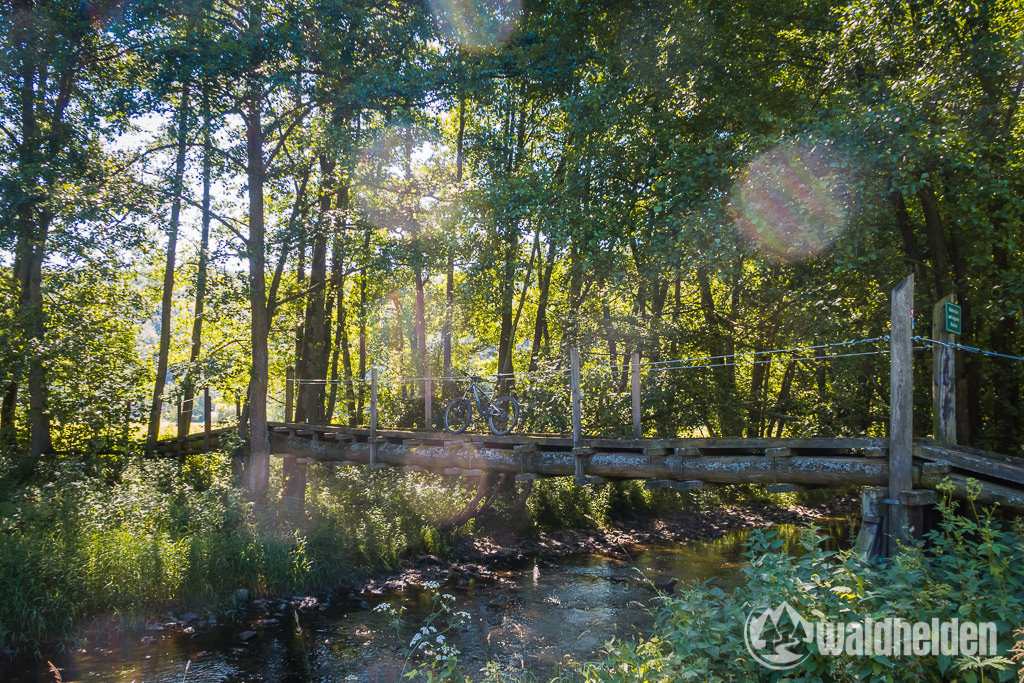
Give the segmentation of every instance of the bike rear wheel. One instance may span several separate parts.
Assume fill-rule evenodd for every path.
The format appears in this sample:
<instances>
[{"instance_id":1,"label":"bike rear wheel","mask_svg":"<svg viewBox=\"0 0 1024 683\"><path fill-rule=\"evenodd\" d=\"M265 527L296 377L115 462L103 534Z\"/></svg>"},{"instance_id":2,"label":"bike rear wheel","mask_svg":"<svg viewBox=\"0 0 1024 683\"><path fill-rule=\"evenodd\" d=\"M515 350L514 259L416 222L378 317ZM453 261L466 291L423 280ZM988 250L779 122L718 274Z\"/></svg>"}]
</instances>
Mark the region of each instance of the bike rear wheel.
<instances>
[{"instance_id":1,"label":"bike rear wheel","mask_svg":"<svg viewBox=\"0 0 1024 683\"><path fill-rule=\"evenodd\" d=\"M460 397L454 399L448 403L444 416L445 429L451 433L460 433L466 430L472 418L472 408L469 399L464 397Z\"/></svg>"},{"instance_id":2,"label":"bike rear wheel","mask_svg":"<svg viewBox=\"0 0 1024 683\"><path fill-rule=\"evenodd\" d=\"M488 411L487 422L490 429L495 435L505 435L511 432L515 427L518 421L520 410L518 402L512 396L500 396L492 402Z\"/></svg>"}]
</instances>

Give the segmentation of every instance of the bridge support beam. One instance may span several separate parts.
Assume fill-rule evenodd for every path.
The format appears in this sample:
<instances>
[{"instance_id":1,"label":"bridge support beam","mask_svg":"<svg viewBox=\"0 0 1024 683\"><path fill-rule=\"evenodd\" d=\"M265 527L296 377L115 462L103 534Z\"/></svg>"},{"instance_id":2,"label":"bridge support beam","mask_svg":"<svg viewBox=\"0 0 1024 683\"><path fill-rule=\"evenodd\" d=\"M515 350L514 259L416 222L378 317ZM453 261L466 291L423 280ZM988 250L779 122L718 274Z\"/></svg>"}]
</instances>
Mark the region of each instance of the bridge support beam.
<instances>
[{"instance_id":1,"label":"bridge support beam","mask_svg":"<svg viewBox=\"0 0 1024 683\"><path fill-rule=\"evenodd\" d=\"M887 550L887 543L885 535L885 526L884 505L882 501L888 497L888 487L875 486L862 488L862 512L861 527L853 548L856 554L867 560L874 560L885 555Z\"/></svg>"}]
</instances>

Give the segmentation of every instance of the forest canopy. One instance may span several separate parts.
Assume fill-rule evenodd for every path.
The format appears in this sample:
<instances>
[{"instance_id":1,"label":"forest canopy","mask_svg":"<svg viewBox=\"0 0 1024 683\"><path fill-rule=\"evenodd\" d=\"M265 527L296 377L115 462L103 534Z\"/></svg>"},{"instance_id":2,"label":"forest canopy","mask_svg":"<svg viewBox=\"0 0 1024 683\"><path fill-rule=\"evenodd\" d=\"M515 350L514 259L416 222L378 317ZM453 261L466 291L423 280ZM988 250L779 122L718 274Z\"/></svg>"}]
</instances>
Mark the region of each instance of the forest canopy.
<instances>
[{"instance_id":1,"label":"forest canopy","mask_svg":"<svg viewBox=\"0 0 1024 683\"><path fill-rule=\"evenodd\" d=\"M423 377L434 377L435 418L459 386L449 379L462 370L495 376L524 403L525 430L566 431L568 348L582 350L585 428L591 433L628 433L628 364L634 351L643 359L644 415L647 435L784 436L884 434L888 416L888 291L907 274L916 275L916 335L930 334L932 304L951 294L963 308L962 344L1016 356L1023 347L1024 271L1018 246L1024 242L1024 3L948 1L617 2L196 0L192 2L3 0L0 10L0 439L14 471L27 473L42 456L105 452L202 427L206 400L216 423L243 423L254 457L268 452L266 421L284 419L287 370L294 365L297 421L365 424L370 367L381 373L383 424L423 427ZM1024 362L962 352L958 378L958 441L1008 453L1020 453ZM930 355L915 353L917 432L930 433Z\"/></svg>"}]
</instances>

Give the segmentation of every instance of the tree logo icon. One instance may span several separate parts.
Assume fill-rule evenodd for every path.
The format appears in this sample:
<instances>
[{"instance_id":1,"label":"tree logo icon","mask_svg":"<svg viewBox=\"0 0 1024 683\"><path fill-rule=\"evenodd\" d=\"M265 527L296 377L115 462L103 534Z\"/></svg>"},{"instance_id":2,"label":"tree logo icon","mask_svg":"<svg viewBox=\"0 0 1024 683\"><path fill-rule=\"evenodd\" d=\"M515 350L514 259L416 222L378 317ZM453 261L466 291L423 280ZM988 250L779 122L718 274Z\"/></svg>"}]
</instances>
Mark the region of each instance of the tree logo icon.
<instances>
[{"instance_id":1,"label":"tree logo icon","mask_svg":"<svg viewBox=\"0 0 1024 683\"><path fill-rule=\"evenodd\" d=\"M745 622L744 635L746 647L756 661L767 668L775 670L786 670L798 665L810 655L805 644L813 640L813 627L789 602L784 602L780 605L773 608L752 609Z\"/></svg>"}]
</instances>

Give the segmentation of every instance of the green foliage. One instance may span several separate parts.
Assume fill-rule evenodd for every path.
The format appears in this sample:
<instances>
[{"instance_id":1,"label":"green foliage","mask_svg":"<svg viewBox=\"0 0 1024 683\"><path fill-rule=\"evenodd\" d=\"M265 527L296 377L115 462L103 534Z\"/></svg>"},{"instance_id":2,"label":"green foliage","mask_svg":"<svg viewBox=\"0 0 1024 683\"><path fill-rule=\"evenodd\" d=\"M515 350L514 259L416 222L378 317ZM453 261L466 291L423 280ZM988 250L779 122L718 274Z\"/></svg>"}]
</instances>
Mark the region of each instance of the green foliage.
<instances>
[{"instance_id":1,"label":"green foliage","mask_svg":"<svg viewBox=\"0 0 1024 683\"><path fill-rule=\"evenodd\" d=\"M256 524L242 491L232 486L228 456L210 456L179 463L131 458L122 468L95 475L70 460L60 461L48 470L45 483L9 484L0 493L0 646L33 649L73 636L76 629L92 617L113 614L142 618L170 608L220 610L236 609L230 598L241 587L253 594L290 595L299 592L326 593L352 580L354 569L379 570L395 567L401 558L411 552L444 552L444 543L435 526L463 502L462 489L400 474L357 472L312 474L309 510L305 523L297 527L283 521L266 526Z\"/></svg>"},{"instance_id":2,"label":"green foliage","mask_svg":"<svg viewBox=\"0 0 1024 683\"><path fill-rule=\"evenodd\" d=\"M698 585L664 599L652 637L639 641L610 643L608 659L586 666L585 678L592 681L677 680L878 680L908 679L942 681L954 675L963 680L1014 680L1015 674L1008 655L1024 604L1024 576L1017 570L1024 559L1024 538L1017 531L1005 529L990 510L976 511L972 504L966 515L958 512L948 495L940 506L943 521L930 535L927 549L920 544L902 549L895 561L881 566L867 564L849 552L824 551L815 528L807 529L796 557L780 551L783 541L772 532L755 531L748 542L746 581L729 594L714 585ZM999 656L988 658L938 655L890 659L882 655L858 657L823 655L811 644L809 657L794 669L774 675L750 657L744 644L744 628L751 606L777 606L788 601L806 620L862 621L867 618L898 617L911 622L932 620L993 621L998 629Z\"/></svg>"},{"instance_id":3,"label":"green foliage","mask_svg":"<svg viewBox=\"0 0 1024 683\"><path fill-rule=\"evenodd\" d=\"M797 502L792 494L768 494L764 487L749 485L734 485L710 487L689 491L678 491L671 489L645 489L643 481L637 480L582 486L577 486L570 477L544 478L535 482L527 504L531 527L534 532L584 528L600 528L617 521L648 517L661 517L682 511L698 511L769 500L782 504ZM809 503L822 502L820 493ZM826 495L833 499L838 494L832 492Z\"/></svg>"}]
</instances>

